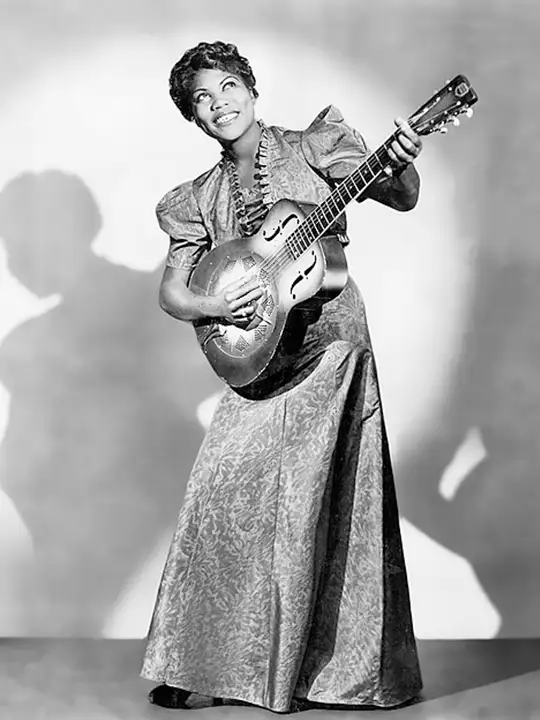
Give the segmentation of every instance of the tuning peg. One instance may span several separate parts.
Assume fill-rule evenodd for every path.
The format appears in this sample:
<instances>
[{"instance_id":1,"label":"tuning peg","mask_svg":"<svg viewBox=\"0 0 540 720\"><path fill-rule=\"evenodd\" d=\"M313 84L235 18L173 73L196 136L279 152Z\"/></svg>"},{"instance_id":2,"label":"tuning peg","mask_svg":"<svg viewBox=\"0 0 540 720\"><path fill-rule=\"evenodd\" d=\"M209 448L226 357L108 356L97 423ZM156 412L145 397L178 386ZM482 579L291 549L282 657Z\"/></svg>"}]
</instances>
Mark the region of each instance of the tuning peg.
<instances>
[{"instance_id":1,"label":"tuning peg","mask_svg":"<svg viewBox=\"0 0 540 720\"><path fill-rule=\"evenodd\" d=\"M465 113L468 118L470 118L472 117L474 113L474 109L469 107L466 111Z\"/></svg>"},{"instance_id":2,"label":"tuning peg","mask_svg":"<svg viewBox=\"0 0 540 720\"><path fill-rule=\"evenodd\" d=\"M448 128L446 127L441 127L439 131L442 133L440 134L446 134L448 132Z\"/></svg>"},{"instance_id":3,"label":"tuning peg","mask_svg":"<svg viewBox=\"0 0 540 720\"><path fill-rule=\"evenodd\" d=\"M453 125L457 127L460 125L460 121L459 118L455 117L454 117L452 121Z\"/></svg>"}]
</instances>

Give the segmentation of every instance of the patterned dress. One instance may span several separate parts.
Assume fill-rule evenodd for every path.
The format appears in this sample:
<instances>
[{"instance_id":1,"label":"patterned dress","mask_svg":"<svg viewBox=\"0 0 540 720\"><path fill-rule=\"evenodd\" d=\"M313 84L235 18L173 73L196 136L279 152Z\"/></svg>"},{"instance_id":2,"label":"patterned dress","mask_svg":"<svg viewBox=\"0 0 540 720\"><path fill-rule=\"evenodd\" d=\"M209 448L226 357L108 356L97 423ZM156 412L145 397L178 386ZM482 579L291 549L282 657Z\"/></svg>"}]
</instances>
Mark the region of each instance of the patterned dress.
<instances>
[{"instance_id":1,"label":"patterned dress","mask_svg":"<svg viewBox=\"0 0 540 720\"><path fill-rule=\"evenodd\" d=\"M290 710L293 697L324 704L393 706L418 695L421 683L402 547L395 491L377 379L362 298L351 279L343 291L313 318L298 312L297 323L304 341L296 353L294 377L263 395L247 398L229 388L220 402L193 468L158 592L142 672L142 676L209 696L237 699L283 713ZM337 108L329 105L304 132L263 126L255 191L244 197L227 156L203 175L170 191L157 206L160 225L171 237L168 265L191 269L212 246L251 233L272 204L284 197L303 203L319 203L328 195L330 186L356 168L368 152L362 137L345 123Z\"/></svg>"}]
</instances>

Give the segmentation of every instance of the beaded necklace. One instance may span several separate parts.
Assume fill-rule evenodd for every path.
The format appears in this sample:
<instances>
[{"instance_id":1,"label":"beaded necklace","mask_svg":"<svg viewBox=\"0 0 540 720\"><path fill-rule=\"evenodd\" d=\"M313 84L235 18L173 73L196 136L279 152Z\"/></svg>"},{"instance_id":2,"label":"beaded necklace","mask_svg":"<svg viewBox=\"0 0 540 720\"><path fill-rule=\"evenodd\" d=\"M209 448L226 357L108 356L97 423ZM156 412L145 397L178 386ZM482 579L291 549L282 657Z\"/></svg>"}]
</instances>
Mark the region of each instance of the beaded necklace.
<instances>
[{"instance_id":1,"label":"beaded necklace","mask_svg":"<svg viewBox=\"0 0 540 720\"><path fill-rule=\"evenodd\" d=\"M238 221L243 236L253 235L259 227L272 204L267 164L268 158L268 142L269 138L267 126L259 119L258 123L261 128L261 133L257 153L254 164L254 186L250 189L242 188L236 167L231 155L223 151L223 162L231 184L233 200Z\"/></svg>"}]
</instances>

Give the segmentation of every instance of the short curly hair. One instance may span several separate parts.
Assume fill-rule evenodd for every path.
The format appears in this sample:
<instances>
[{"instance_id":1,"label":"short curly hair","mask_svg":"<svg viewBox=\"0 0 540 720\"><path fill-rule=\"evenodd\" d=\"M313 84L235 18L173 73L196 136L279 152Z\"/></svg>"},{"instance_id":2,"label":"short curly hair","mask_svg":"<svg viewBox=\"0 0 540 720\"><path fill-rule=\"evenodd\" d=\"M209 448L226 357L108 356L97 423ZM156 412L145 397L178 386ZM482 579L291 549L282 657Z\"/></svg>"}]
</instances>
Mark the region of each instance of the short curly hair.
<instances>
[{"instance_id":1,"label":"short curly hair","mask_svg":"<svg viewBox=\"0 0 540 720\"><path fill-rule=\"evenodd\" d=\"M201 69L218 69L231 72L241 78L247 87L252 93L254 98L258 98L258 93L255 87L256 80L249 62L246 58L240 55L236 45L219 41L211 43L202 42L185 52L181 58L172 68L169 80L169 89L171 98L182 114L189 121L194 121L194 116L192 106L192 83L197 72Z\"/></svg>"}]
</instances>

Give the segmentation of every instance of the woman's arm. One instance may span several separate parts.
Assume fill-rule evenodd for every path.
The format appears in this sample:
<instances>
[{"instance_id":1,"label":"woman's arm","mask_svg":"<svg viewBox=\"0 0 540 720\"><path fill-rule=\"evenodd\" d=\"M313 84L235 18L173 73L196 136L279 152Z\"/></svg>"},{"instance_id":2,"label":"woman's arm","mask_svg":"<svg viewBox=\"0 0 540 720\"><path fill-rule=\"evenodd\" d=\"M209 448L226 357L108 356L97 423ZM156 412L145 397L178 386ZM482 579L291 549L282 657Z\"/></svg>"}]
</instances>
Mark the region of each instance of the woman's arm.
<instances>
[{"instance_id":1,"label":"woman's arm","mask_svg":"<svg viewBox=\"0 0 540 720\"><path fill-rule=\"evenodd\" d=\"M176 319L184 321L191 321L208 317L219 317L216 299L212 297L207 297L193 293L188 287L188 282L191 270L166 267L162 279L159 292L159 304L163 310Z\"/></svg>"},{"instance_id":2,"label":"woman's arm","mask_svg":"<svg viewBox=\"0 0 540 720\"><path fill-rule=\"evenodd\" d=\"M370 186L365 195L397 210L406 211L415 207L419 196L420 179L413 162L422 149L422 140L412 129L407 122L400 118L396 118L395 123L398 129L396 136L388 149L388 154L390 158L392 172L390 177L386 177Z\"/></svg>"},{"instance_id":3,"label":"woman's arm","mask_svg":"<svg viewBox=\"0 0 540 720\"><path fill-rule=\"evenodd\" d=\"M191 269L166 267L160 286L159 297L160 307L171 316L181 321L192 321L207 318L222 318L231 323L242 327L251 321L255 307L255 301L262 297L262 291L255 277L248 280L241 279L234 282L225 287L219 294L211 296L205 296L194 293L187 287Z\"/></svg>"},{"instance_id":4,"label":"woman's arm","mask_svg":"<svg viewBox=\"0 0 540 720\"><path fill-rule=\"evenodd\" d=\"M420 178L416 169L411 162L397 175L395 174L390 177L385 177L381 180L372 184L366 192L366 196L399 211L407 211L413 209L417 203L419 194L420 182Z\"/></svg>"}]
</instances>

